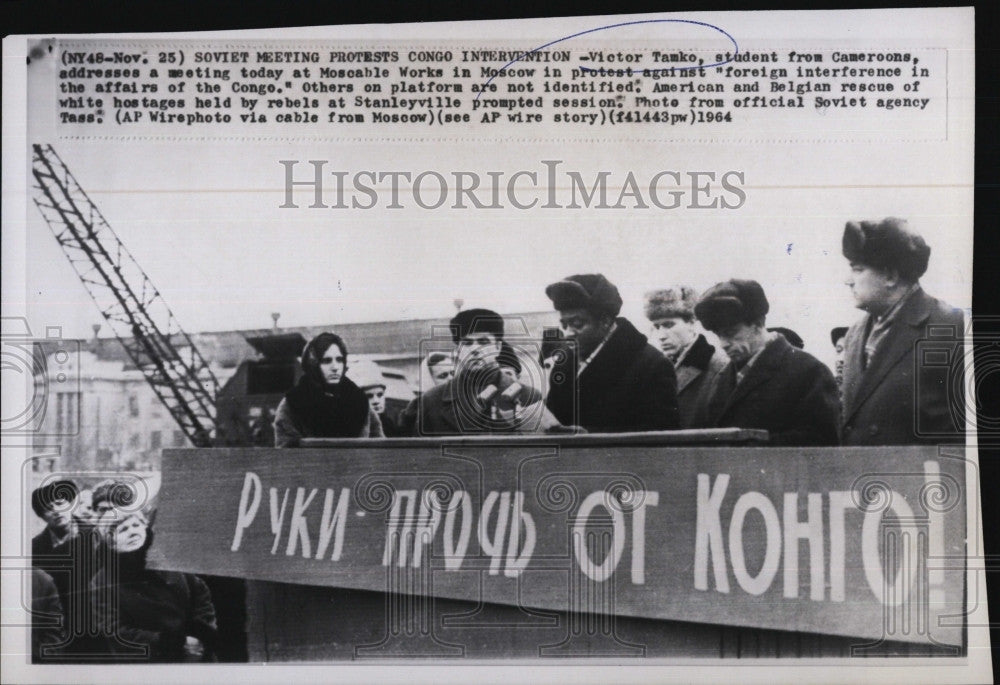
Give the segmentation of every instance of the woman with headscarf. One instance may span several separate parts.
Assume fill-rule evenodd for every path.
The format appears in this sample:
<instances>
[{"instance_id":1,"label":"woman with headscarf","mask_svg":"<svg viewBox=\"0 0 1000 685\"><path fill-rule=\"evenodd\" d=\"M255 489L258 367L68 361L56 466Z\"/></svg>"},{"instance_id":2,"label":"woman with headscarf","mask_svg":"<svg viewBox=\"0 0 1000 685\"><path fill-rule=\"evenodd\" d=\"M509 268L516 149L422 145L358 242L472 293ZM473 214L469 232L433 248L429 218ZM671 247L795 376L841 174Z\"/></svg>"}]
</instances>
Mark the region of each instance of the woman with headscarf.
<instances>
[{"instance_id":1,"label":"woman with headscarf","mask_svg":"<svg viewBox=\"0 0 1000 685\"><path fill-rule=\"evenodd\" d=\"M116 661L132 663L137 661L162 662L210 661L217 638L215 612L207 586L199 577L186 573L153 570L146 567L146 556L154 538L147 517L141 512L122 512L111 510L102 515L98 527L107 561L90 582L91 604L100 632L108 637L108 649Z\"/></svg>"},{"instance_id":2,"label":"woman with headscarf","mask_svg":"<svg viewBox=\"0 0 1000 685\"><path fill-rule=\"evenodd\" d=\"M302 438L334 438L385 437L378 415L373 410L365 393L347 376L347 348L343 340L333 333L325 332L318 335L306 345L301 356L302 376L297 384L287 392L277 408L274 423L276 447L298 447Z\"/></svg>"}]
</instances>

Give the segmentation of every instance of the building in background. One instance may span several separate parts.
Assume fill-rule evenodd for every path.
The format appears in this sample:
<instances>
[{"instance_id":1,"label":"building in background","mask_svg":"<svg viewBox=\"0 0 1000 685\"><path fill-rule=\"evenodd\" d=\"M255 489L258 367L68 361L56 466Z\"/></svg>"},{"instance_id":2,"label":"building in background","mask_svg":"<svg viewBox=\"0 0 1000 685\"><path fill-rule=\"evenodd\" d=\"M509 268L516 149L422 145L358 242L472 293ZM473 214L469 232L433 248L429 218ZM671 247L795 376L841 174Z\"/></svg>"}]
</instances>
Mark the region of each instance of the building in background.
<instances>
[{"instance_id":1,"label":"building in background","mask_svg":"<svg viewBox=\"0 0 1000 685\"><path fill-rule=\"evenodd\" d=\"M217 400L217 445L269 444L270 414L283 394L297 379L297 357L305 342L322 331L333 330L347 342L350 358L367 358L377 363L385 375L389 410L397 413L417 392L421 355L427 351L427 340L438 337L450 346L450 335L444 335L450 318L373 322L286 328L268 328L200 333L190 337L210 365L221 387ZM79 382L49 385L43 417L33 444L37 467L46 470L157 470L163 448L192 446L116 338L99 338L95 327L95 336L88 341L80 341L80 353L59 368ZM544 327L556 324L553 311L505 315L513 330L540 339ZM49 358L56 352L40 343L44 357Z\"/></svg>"}]
</instances>

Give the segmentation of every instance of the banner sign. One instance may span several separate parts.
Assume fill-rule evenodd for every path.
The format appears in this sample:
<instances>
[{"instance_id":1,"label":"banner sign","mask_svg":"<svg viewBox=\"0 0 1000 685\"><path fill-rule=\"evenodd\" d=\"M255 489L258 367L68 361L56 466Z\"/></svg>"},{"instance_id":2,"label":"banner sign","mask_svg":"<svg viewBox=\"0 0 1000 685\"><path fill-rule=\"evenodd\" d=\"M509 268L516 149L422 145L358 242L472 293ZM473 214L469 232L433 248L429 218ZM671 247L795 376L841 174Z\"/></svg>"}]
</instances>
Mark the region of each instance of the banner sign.
<instances>
[{"instance_id":1,"label":"banner sign","mask_svg":"<svg viewBox=\"0 0 1000 685\"><path fill-rule=\"evenodd\" d=\"M441 441L345 442L345 446L301 449L198 449L165 451L152 563L160 568L290 583L404 593L558 610L954 645L962 645L966 541L965 458L960 448L947 455L929 447L837 448L739 448L667 447L588 437L551 444L509 440L470 443Z\"/></svg>"}]
</instances>

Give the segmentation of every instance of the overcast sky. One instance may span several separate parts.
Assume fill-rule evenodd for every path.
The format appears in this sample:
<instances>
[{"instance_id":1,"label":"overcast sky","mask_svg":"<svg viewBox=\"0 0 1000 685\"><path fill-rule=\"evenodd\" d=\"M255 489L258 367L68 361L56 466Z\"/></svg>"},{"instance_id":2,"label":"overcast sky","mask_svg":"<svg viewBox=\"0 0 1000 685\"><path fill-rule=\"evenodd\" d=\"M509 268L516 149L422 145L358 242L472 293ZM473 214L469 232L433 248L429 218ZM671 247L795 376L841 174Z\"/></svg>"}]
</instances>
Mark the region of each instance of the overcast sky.
<instances>
[{"instance_id":1,"label":"overcast sky","mask_svg":"<svg viewBox=\"0 0 1000 685\"><path fill-rule=\"evenodd\" d=\"M760 280L772 304L768 325L793 327L806 340L806 349L829 361L829 328L851 323L859 314L843 281L848 271L839 246L845 221L904 216L933 248L924 289L960 308L971 305L971 138L952 115L951 141L878 143L741 141L634 142L430 142L254 141L55 140L45 114L48 89L39 94L29 105L29 142L51 142L164 297L189 332L271 326L270 312L281 312L281 325L292 326L452 315L454 299L507 312L549 310L544 286L572 273L602 272L618 285L626 302L624 313L645 331L641 297L646 290L680 282L704 289L731 276ZM300 160L299 171L307 175L306 159L329 160L326 170L438 172L543 171L542 160L563 160L562 170L575 170L590 180L600 171L610 171L609 187L617 188L630 171L642 183L661 171L742 171L747 199L741 209L501 210L407 208L402 210L307 209L312 191L297 192L300 209L282 209L284 171L278 160ZM29 319L39 325L62 325L66 335L87 337L101 317L34 207L28 206Z\"/></svg>"}]
</instances>

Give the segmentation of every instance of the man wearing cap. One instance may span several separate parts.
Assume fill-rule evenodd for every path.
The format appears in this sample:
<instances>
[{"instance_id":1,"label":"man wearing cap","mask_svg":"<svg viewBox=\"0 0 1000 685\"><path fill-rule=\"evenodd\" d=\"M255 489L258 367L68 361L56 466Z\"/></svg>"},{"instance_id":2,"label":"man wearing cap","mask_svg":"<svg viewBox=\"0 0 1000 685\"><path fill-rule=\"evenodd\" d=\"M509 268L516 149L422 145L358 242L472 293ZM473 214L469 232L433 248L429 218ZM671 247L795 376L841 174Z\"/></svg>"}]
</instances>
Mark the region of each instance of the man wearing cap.
<instances>
[{"instance_id":1,"label":"man wearing cap","mask_svg":"<svg viewBox=\"0 0 1000 685\"><path fill-rule=\"evenodd\" d=\"M399 429L387 412L386 395L387 385L385 377L377 363L367 358L353 361L348 371L348 376L365 394L369 401L371 409L379 418L385 437L396 437L400 435Z\"/></svg>"},{"instance_id":2,"label":"man wearing cap","mask_svg":"<svg viewBox=\"0 0 1000 685\"><path fill-rule=\"evenodd\" d=\"M834 348L835 353L834 368L834 375L839 390L842 386L843 378L845 347L845 340L848 329L847 327L842 326L833 328L830 333L831 339L831 343Z\"/></svg>"},{"instance_id":3,"label":"man wearing cap","mask_svg":"<svg viewBox=\"0 0 1000 685\"><path fill-rule=\"evenodd\" d=\"M553 415L564 425L577 425L591 432L623 432L669 430L679 428L676 375L673 366L665 356L649 344L644 336L627 320L619 316L622 300L616 287L600 274L573 275L548 286L545 291L559 314L560 324L574 348L552 370L546 403Z\"/></svg>"},{"instance_id":4,"label":"man wearing cap","mask_svg":"<svg viewBox=\"0 0 1000 685\"><path fill-rule=\"evenodd\" d=\"M81 613L88 604L87 585L98 567L97 538L77 520L74 514L80 489L71 480L58 480L41 486L32 492L31 501L34 513L46 522L46 528L32 539L32 566L48 574L54 584L65 619L67 642L61 646L63 660L86 654L91 650L100 648L100 641L74 633L79 629Z\"/></svg>"},{"instance_id":5,"label":"man wearing cap","mask_svg":"<svg viewBox=\"0 0 1000 685\"><path fill-rule=\"evenodd\" d=\"M696 416L704 417L704 407L715 378L730 361L722 350L716 350L698 330L693 308L698 300L698 293L690 286L678 286L649 292L645 296L645 315L651 321L653 337L663 353L675 367L680 427L684 429L704 427L694 420Z\"/></svg>"},{"instance_id":6,"label":"man wearing cap","mask_svg":"<svg viewBox=\"0 0 1000 685\"><path fill-rule=\"evenodd\" d=\"M696 316L705 328L715 333L731 361L717 377L707 407L706 424L711 426L763 429L768 430L772 446L838 445L839 404L836 385L830 370L813 356L793 346L779 333L766 330L765 322L769 304L762 288L756 281L734 279L719 284L706 291L695 308Z\"/></svg>"},{"instance_id":7,"label":"man wearing cap","mask_svg":"<svg viewBox=\"0 0 1000 685\"><path fill-rule=\"evenodd\" d=\"M882 221L847 222L842 241L843 253L851 265L847 281L858 308L866 314L849 328L845 340L843 395L843 440L846 445L936 444L949 439L964 439L961 422L964 403L961 383L949 384L941 378L940 366L928 364L917 367L917 342L938 334L938 351L961 364L961 340L965 329L962 312L924 293L918 281L927 269L931 249L922 237L910 231L904 219L887 218Z\"/></svg>"},{"instance_id":8,"label":"man wearing cap","mask_svg":"<svg viewBox=\"0 0 1000 685\"><path fill-rule=\"evenodd\" d=\"M409 404L400 416L401 434L425 437L511 431L530 431L539 424L533 421L530 406L539 409L540 393L529 385L519 383L501 370L501 354L508 356L514 353L504 344L504 321L498 313L485 309L470 309L459 312L450 322L454 352L455 376L446 382L426 390Z\"/></svg>"}]
</instances>

